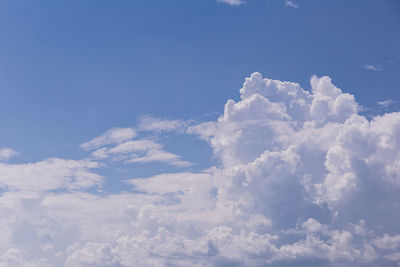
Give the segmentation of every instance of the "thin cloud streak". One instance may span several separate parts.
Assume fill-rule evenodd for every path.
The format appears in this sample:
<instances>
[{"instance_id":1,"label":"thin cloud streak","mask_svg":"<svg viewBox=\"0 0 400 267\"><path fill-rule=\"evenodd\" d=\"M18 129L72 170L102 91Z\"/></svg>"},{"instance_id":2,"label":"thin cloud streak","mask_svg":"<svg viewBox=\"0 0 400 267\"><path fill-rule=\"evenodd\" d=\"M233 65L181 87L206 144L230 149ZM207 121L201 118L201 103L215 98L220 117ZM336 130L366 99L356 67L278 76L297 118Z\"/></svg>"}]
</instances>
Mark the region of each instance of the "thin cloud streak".
<instances>
[{"instance_id":1,"label":"thin cloud streak","mask_svg":"<svg viewBox=\"0 0 400 267\"><path fill-rule=\"evenodd\" d=\"M223 3L233 6L238 6L245 3L245 1L241 0L215 0L219 3Z\"/></svg>"},{"instance_id":2,"label":"thin cloud streak","mask_svg":"<svg viewBox=\"0 0 400 267\"><path fill-rule=\"evenodd\" d=\"M378 72L382 70L382 69L374 65L368 64L364 64L366 65L361 65L361 68L366 69L364 70L376 71Z\"/></svg>"},{"instance_id":3,"label":"thin cloud streak","mask_svg":"<svg viewBox=\"0 0 400 267\"><path fill-rule=\"evenodd\" d=\"M297 9L299 8L299 5L296 3L292 1L288 0L286 0L285 3L286 6L289 7Z\"/></svg>"}]
</instances>

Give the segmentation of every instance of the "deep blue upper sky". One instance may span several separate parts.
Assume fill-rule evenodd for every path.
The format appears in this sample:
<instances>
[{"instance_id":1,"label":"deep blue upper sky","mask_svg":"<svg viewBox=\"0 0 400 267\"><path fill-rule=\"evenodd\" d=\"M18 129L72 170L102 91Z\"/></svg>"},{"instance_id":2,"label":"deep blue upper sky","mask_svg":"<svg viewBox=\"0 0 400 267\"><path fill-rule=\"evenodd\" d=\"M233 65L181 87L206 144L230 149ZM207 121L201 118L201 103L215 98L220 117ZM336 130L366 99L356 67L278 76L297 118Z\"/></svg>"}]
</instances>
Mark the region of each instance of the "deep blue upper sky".
<instances>
[{"instance_id":1,"label":"deep blue upper sky","mask_svg":"<svg viewBox=\"0 0 400 267\"><path fill-rule=\"evenodd\" d=\"M162 117L205 120L209 117L215 118L228 98L238 99L238 91L247 75L255 71L261 72L264 77L298 82L308 90L311 75L328 75L339 88L355 95L361 106L372 107L378 101L389 99L399 100L400 68L400 2L396 0L302 0L297 1L299 8L287 7L281 0L249 0L241 6L232 6L211 0L133 0L113 0L23 1L0 1L0 126L0 147L8 146L22 152L17 161L31 161L53 156L69 156L80 152L77 146L112 127L136 126L138 116L146 114ZM373 65L381 71L365 70L361 65Z\"/></svg>"}]
</instances>

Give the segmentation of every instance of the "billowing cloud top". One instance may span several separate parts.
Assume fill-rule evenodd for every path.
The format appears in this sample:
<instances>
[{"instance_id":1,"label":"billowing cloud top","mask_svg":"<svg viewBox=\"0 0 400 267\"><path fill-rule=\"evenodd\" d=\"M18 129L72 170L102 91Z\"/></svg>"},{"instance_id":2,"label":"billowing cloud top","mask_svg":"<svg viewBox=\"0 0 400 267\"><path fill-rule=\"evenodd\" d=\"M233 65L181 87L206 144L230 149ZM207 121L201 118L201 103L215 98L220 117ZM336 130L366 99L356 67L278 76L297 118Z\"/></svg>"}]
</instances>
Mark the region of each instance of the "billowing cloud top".
<instances>
[{"instance_id":1,"label":"billowing cloud top","mask_svg":"<svg viewBox=\"0 0 400 267\"><path fill-rule=\"evenodd\" d=\"M142 157L124 157L133 165L164 151L161 144L149 139L132 140L134 130L115 139L110 132L83 145L87 149L101 149L89 160L80 161L53 159L37 163L17 165L0 164L0 180L3 192L0 198L1 224L4 234L0 240L0 263L7 266L114 266L395 266L400 260L400 139L400 113L388 113L369 120L358 113L359 108L353 96L334 86L329 77L311 77L311 91L304 90L296 83L265 79L258 73L253 73L243 84L240 101L228 100L218 120L195 124L187 123L173 124L174 129L181 127L179 132L198 136L209 143L220 164L201 172L162 173L153 177L129 179L125 182L133 189L116 194L96 194L86 191L89 186L101 186L103 178L91 172L97 165L97 159L146 151ZM152 119L144 124L147 131L172 128L161 120ZM27 184L39 183L34 193ZM112 143L114 147L101 147Z\"/></svg>"}]
</instances>

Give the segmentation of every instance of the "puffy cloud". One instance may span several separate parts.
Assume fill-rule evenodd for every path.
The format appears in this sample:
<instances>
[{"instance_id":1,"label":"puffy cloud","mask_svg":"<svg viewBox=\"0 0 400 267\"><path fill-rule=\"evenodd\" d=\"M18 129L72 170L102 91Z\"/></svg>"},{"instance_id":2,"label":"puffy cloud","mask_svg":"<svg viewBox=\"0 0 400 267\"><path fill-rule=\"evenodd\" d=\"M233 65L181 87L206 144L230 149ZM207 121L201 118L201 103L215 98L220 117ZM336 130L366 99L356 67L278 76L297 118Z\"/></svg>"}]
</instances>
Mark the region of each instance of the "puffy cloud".
<instances>
[{"instance_id":1,"label":"puffy cloud","mask_svg":"<svg viewBox=\"0 0 400 267\"><path fill-rule=\"evenodd\" d=\"M68 160L56 158L51 158L46 160L34 163L18 164L8 164L0 163L0 186L8 190L26 191L37 192L53 190L64 188L65 189L75 189L84 188L101 185L103 179L101 176L90 171L89 169L98 168L99 164L96 162L84 160Z\"/></svg>"},{"instance_id":2,"label":"puffy cloud","mask_svg":"<svg viewBox=\"0 0 400 267\"><path fill-rule=\"evenodd\" d=\"M0 149L0 160L3 160L4 161L9 159L19 154L18 153L18 152L10 148L4 148Z\"/></svg>"},{"instance_id":3,"label":"puffy cloud","mask_svg":"<svg viewBox=\"0 0 400 267\"><path fill-rule=\"evenodd\" d=\"M254 73L247 79L241 91L241 102L229 100L225 106L224 114L215 122L207 122L190 128L191 132L210 142L216 156L221 159L224 175L220 175L221 183L218 183L218 199L225 203L232 202L243 210L256 212L264 215L272 221L272 229L279 231L293 231L302 220L304 227L313 232L321 229L323 224L334 225L338 228L280 247L277 260L299 259L303 257L329 261L366 262L378 259L372 239L359 242L354 236L366 232L378 235L384 230L390 233L397 233L400 229L392 223L400 218L397 206L400 200L395 194L399 188L399 167L398 127L400 113L393 113L376 117L370 121L356 113L359 108L352 95L346 94L333 85L329 77L311 77L311 93L304 90L297 84L263 79L259 73ZM365 223L374 230L355 230L353 225L357 225L360 220ZM320 238L325 235L333 238L327 243ZM318 251L317 247L327 247L325 252ZM351 227L357 234L343 230ZM339 242L337 246L331 246L334 242Z\"/></svg>"},{"instance_id":4,"label":"puffy cloud","mask_svg":"<svg viewBox=\"0 0 400 267\"><path fill-rule=\"evenodd\" d=\"M110 266L121 266L120 259L119 261L118 255L114 254L113 248L110 244L96 243L88 242L83 248L77 249L71 253L68 257L66 261L66 266Z\"/></svg>"},{"instance_id":5,"label":"puffy cloud","mask_svg":"<svg viewBox=\"0 0 400 267\"><path fill-rule=\"evenodd\" d=\"M80 145L80 147L86 150L90 150L98 148L107 145L114 144L118 144L130 139L134 138L136 136L136 132L131 128L114 128L107 131L102 135L91 140Z\"/></svg>"},{"instance_id":6,"label":"puffy cloud","mask_svg":"<svg viewBox=\"0 0 400 267\"><path fill-rule=\"evenodd\" d=\"M394 236L390 236L386 234L382 237L380 237L374 240L373 242L375 245L377 247L382 249L395 250L399 247L400 247L400 234L398 234Z\"/></svg>"},{"instance_id":7,"label":"puffy cloud","mask_svg":"<svg viewBox=\"0 0 400 267\"><path fill-rule=\"evenodd\" d=\"M29 164L0 165L0 179L4 191L0 197L0 226L5 234L0 237L0 265L10 266L117 266L394 266L400 259L398 251L400 244L400 195L400 113L390 113L368 119L357 113L359 108L353 96L334 86L329 77L311 77L311 91L305 90L295 83L266 79L255 72L244 82L240 101L228 100L223 113L217 120L189 126L187 132L198 136L209 143L219 163L215 166L197 173L189 172L163 174L126 180L131 189L118 193L91 193L91 187L101 184L102 178L89 170L100 166L93 160L80 161L55 159ZM141 162L157 160L172 162L181 160L163 150L162 144L149 139L101 139L88 147L97 148L92 157Z\"/></svg>"}]
</instances>

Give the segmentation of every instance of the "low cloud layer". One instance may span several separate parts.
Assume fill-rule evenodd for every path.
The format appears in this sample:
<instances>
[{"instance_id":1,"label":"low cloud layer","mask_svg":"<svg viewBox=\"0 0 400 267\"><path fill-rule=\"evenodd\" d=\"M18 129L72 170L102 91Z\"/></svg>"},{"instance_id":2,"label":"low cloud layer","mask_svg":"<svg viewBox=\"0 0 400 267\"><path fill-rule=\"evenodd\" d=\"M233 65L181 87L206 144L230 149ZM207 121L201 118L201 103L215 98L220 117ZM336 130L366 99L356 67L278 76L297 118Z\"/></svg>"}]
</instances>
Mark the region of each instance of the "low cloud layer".
<instances>
[{"instance_id":1,"label":"low cloud layer","mask_svg":"<svg viewBox=\"0 0 400 267\"><path fill-rule=\"evenodd\" d=\"M333 85L329 77L311 77L311 91L304 90L296 83L265 79L258 73L253 73L245 82L240 92L241 100L228 100L218 120L197 124L151 119L144 120L138 129L116 128L80 146L93 154L86 160L51 159L36 163L18 164L0 164L0 182L2 193L0 199L1 226L3 234L0 238L0 266L375 266L396 266L400 261L400 194L400 113L389 113L369 119L357 113L360 109L354 97ZM146 138L135 138L137 131L173 131L179 132L196 136L209 144L220 164L199 172L162 173L152 177L139 177L124 181L130 189L118 194L93 193L94 189L100 189L106 178L95 173L101 166L99 159L120 157L132 164L146 163L146 158L157 157L156 153L167 153L159 142ZM174 154L164 163L185 162ZM142 153L140 157L132 157L131 153Z\"/></svg>"}]
</instances>

